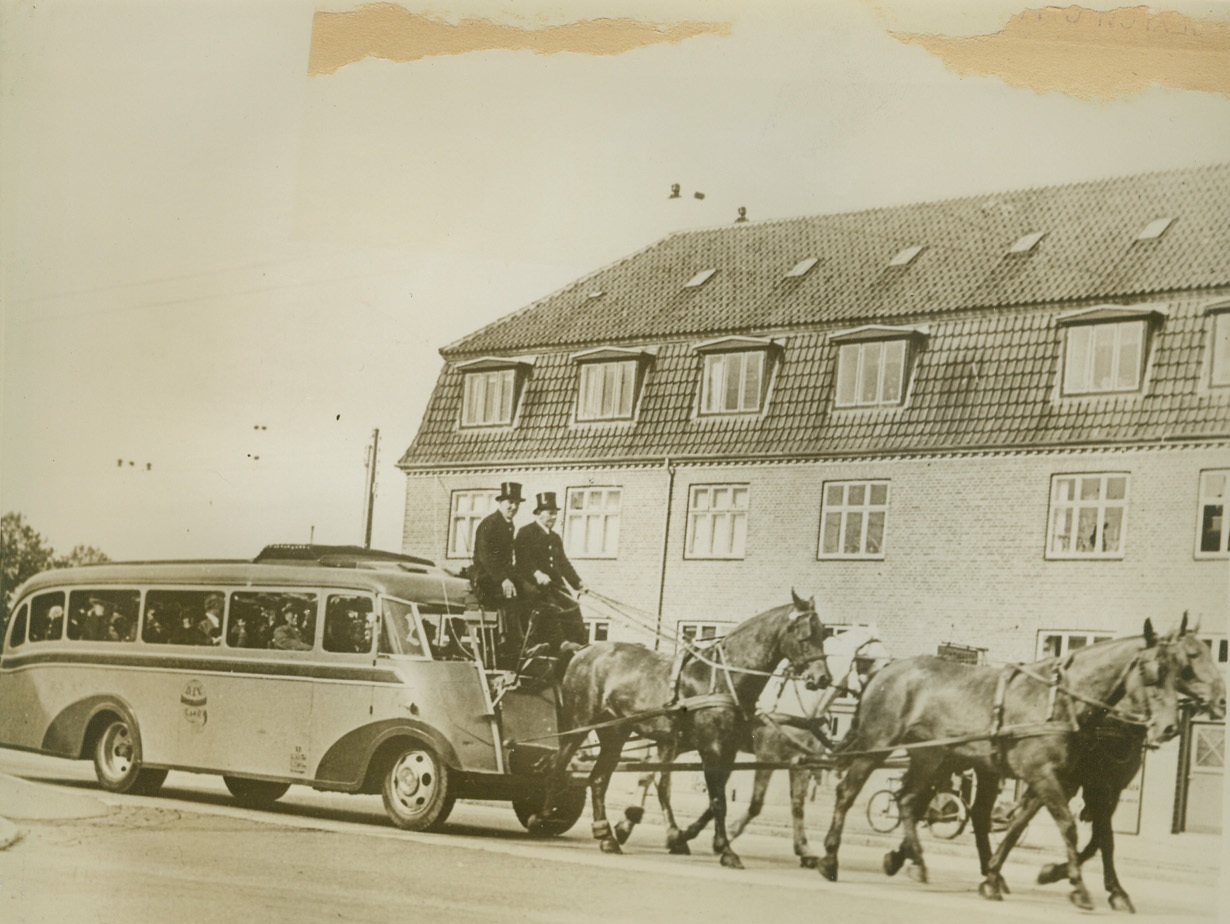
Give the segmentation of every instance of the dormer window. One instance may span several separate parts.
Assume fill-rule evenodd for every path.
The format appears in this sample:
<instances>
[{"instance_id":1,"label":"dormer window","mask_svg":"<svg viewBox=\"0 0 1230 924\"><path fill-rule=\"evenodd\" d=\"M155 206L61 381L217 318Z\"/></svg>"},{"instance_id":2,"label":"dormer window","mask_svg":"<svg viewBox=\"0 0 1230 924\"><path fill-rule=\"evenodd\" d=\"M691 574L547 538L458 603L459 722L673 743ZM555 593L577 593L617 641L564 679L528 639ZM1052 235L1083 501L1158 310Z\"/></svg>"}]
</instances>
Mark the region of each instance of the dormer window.
<instances>
[{"instance_id":1,"label":"dormer window","mask_svg":"<svg viewBox=\"0 0 1230 924\"><path fill-rule=\"evenodd\" d=\"M829 341L838 344L835 404L838 408L872 407L900 405L904 401L913 346L928 333L925 327L909 328L878 326L868 326L830 335Z\"/></svg>"},{"instance_id":2,"label":"dormer window","mask_svg":"<svg viewBox=\"0 0 1230 924\"><path fill-rule=\"evenodd\" d=\"M580 367L577 410L576 417L577 421L630 420L633 416L642 379L652 355L652 351L607 347L575 354L572 358Z\"/></svg>"},{"instance_id":3,"label":"dormer window","mask_svg":"<svg viewBox=\"0 0 1230 924\"><path fill-rule=\"evenodd\" d=\"M772 340L745 337L731 337L699 344L694 349L703 355L703 369L699 412L703 415L719 415L759 413L764 407L771 372L772 358L777 346Z\"/></svg>"},{"instance_id":4,"label":"dormer window","mask_svg":"<svg viewBox=\"0 0 1230 924\"><path fill-rule=\"evenodd\" d=\"M710 268L701 271L697 273L684 283L683 288L698 288L702 286L712 278L716 274L716 269Z\"/></svg>"},{"instance_id":5,"label":"dormer window","mask_svg":"<svg viewBox=\"0 0 1230 924\"><path fill-rule=\"evenodd\" d=\"M522 386L533 359L517 358L485 357L458 364L457 368L463 372L463 397L461 419L461 427L494 427L511 425Z\"/></svg>"},{"instance_id":6,"label":"dormer window","mask_svg":"<svg viewBox=\"0 0 1230 924\"><path fill-rule=\"evenodd\" d=\"M1023 235L1014 242L1008 250L1008 254L1013 255L1027 254L1033 252L1046 233L1043 231L1037 231Z\"/></svg>"},{"instance_id":7,"label":"dormer window","mask_svg":"<svg viewBox=\"0 0 1230 924\"><path fill-rule=\"evenodd\" d=\"M804 276L814 268L818 264L819 259L815 257L809 257L798 262L785 274L785 278L800 278Z\"/></svg>"},{"instance_id":8,"label":"dormer window","mask_svg":"<svg viewBox=\"0 0 1230 924\"><path fill-rule=\"evenodd\" d=\"M1212 387L1230 387L1230 304L1216 306L1211 310L1212 336L1210 383Z\"/></svg>"},{"instance_id":9,"label":"dormer window","mask_svg":"<svg viewBox=\"0 0 1230 924\"><path fill-rule=\"evenodd\" d=\"M889 267L904 267L910 265L922 252L925 248L925 245L913 245L900 250L889 262Z\"/></svg>"},{"instance_id":10,"label":"dormer window","mask_svg":"<svg viewBox=\"0 0 1230 924\"><path fill-rule=\"evenodd\" d=\"M1062 391L1064 395L1076 395L1140 391L1143 379L1150 323L1163 316L1159 310L1147 308L1112 306L1103 306L1059 318L1058 323L1066 329Z\"/></svg>"}]
</instances>

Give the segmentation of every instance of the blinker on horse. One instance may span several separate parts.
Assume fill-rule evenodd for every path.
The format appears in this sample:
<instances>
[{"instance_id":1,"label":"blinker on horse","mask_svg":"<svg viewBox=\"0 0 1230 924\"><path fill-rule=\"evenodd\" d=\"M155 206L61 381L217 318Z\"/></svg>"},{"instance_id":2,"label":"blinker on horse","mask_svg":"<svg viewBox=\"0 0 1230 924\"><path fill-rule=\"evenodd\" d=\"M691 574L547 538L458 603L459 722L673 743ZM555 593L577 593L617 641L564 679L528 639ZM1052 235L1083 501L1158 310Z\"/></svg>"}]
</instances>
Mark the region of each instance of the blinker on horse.
<instances>
[{"instance_id":1,"label":"blinker on horse","mask_svg":"<svg viewBox=\"0 0 1230 924\"><path fill-rule=\"evenodd\" d=\"M824 651L824 632L812 600L804 600L792 591L792 602L751 617L709 648L688 651L677 668L670 657L640 645L618 642L594 643L575 655L561 683L560 727L563 731L541 817L547 818L567 764L592 729L601 747L590 776L594 835L605 853L623 852L606 816L605 795L625 743L633 733L657 743L662 761L669 762L679 753L695 750L701 759L710 804L703 820L714 818L714 852L720 854L723 867L743 868L726 832L726 785L740 746L749 734L757 699L781 660L812 689L823 688L831 682ZM658 787L659 801L668 825L667 846L672 853L689 853L688 843L703 827L700 822L681 832L670 804L670 781Z\"/></svg>"}]
</instances>

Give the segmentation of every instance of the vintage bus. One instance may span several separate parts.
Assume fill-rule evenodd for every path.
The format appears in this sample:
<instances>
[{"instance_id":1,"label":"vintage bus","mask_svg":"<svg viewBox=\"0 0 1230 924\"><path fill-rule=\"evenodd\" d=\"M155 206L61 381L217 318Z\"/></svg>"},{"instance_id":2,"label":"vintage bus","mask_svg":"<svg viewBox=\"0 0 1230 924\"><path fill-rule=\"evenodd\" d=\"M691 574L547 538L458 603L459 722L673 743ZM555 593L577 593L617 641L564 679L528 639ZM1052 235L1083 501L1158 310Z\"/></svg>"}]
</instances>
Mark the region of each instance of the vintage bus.
<instances>
[{"instance_id":1,"label":"vintage bus","mask_svg":"<svg viewBox=\"0 0 1230 924\"><path fill-rule=\"evenodd\" d=\"M238 802L253 807L269 805L295 784L348 793L381 793L388 816L402 829L431 830L441 826L458 798L509 800L524 825L541 803L545 762L555 751L556 709L552 687L525 685L506 672L485 669L482 614L467 607L469 583L424 559L350 546L268 546L255 560L103 564L45 572L26 581L15 593L0 654L0 745L93 762L100 785L113 792L153 794L171 769L220 775ZM574 824L584 805L584 789L566 788L550 824L535 833L562 833Z\"/></svg>"}]
</instances>

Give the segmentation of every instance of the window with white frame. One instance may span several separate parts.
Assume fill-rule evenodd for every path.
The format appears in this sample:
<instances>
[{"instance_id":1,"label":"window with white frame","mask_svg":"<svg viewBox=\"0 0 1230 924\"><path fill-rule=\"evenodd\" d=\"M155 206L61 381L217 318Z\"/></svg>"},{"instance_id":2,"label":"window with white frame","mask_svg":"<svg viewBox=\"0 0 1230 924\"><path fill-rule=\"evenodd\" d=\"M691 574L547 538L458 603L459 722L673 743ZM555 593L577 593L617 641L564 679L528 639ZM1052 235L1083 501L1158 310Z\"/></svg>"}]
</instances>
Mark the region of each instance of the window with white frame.
<instances>
[{"instance_id":1,"label":"window with white frame","mask_svg":"<svg viewBox=\"0 0 1230 924\"><path fill-rule=\"evenodd\" d=\"M889 501L889 481L870 481L827 482L824 486L821 520L819 558L860 558L883 559L886 523Z\"/></svg>"},{"instance_id":2,"label":"window with white frame","mask_svg":"<svg viewBox=\"0 0 1230 924\"><path fill-rule=\"evenodd\" d=\"M1212 315L1212 342L1210 378L1210 384L1214 387L1230 386L1230 308L1225 308Z\"/></svg>"},{"instance_id":3,"label":"window with white frame","mask_svg":"<svg viewBox=\"0 0 1230 924\"><path fill-rule=\"evenodd\" d=\"M1224 636L1200 636L1201 640L1207 645L1214 660L1225 672L1230 661L1230 641Z\"/></svg>"},{"instance_id":4,"label":"window with white frame","mask_svg":"<svg viewBox=\"0 0 1230 924\"><path fill-rule=\"evenodd\" d=\"M835 402L837 407L855 407L897 405L903 401L908 345L908 339L890 339L841 344L839 348Z\"/></svg>"},{"instance_id":5,"label":"window with white frame","mask_svg":"<svg viewBox=\"0 0 1230 924\"><path fill-rule=\"evenodd\" d=\"M757 412L761 410L767 385L767 354L765 350L710 353L704 357L704 368L702 385L701 412L708 415Z\"/></svg>"},{"instance_id":6,"label":"window with white frame","mask_svg":"<svg viewBox=\"0 0 1230 924\"><path fill-rule=\"evenodd\" d=\"M585 487L568 489L567 496L564 533L568 555L572 558L615 558L618 553L622 491L621 487Z\"/></svg>"},{"instance_id":7,"label":"window with white frame","mask_svg":"<svg viewBox=\"0 0 1230 924\"><path fill-rule=\"evenodd\" d=\"M586 627L588 639L591 643L609 640L609 635L611 623L610 620L592 619L585 619L584 622Z\"/></svg>"},{"instance_id":8,"label":"window with white frame","mask_svg":"<svg viewBox=\"0 0 1230 924\"><path fill-rule=\"evenodd\" d=\"M677 646L686 643L712 641L724 637L735 624L727 622L680 621L677 625L677 631L676 640Z\"/></svg>"},{"instance_id":9,"label":"window with white frame","mask_svg":"<svg viewBox=\"0 0 1230 924\"><path fill-rule=\"evenodd\" d=\"M588 362L581 364L577 419L583 421L631 419L634 409L638 364L637 360L620 360L618 361Z\"/></svg>"},{"instance_id":10,"label":"window with white frame","mask_svg":"<svg viewBox=\"0 0 1230 924\"><path fill-rule=\"evenodd\" d=\"M447 554L448 558L471 558L473 553L475 532L481 520L496 508L495 499L497 492L489 489L479 490L453 491L451 500Z\"/></svg>"},{"instance_id":11,"label":"window with white frame","mask_svg":"<svg viewBox=\"0 0 1230 924\"><path fill-rule=\"evenodd\" d=\"M1138 391L1141 386L1147 342L1147 322L1142 318L1111 323L1076 324L1067 328L1064 359L1063 390L1064 395Z\"/></svg>"},{"instance_id":12,"label":"window with white frame","mask_svg":"<svg viewBox=\"0 0 1230 924\"><path fill-rule=\"evenodd\" d=\"M722 484L718 485L695 485L690 488L685 557L693 559L738 559L744 557L746 549L749 486L745 484Z\"/></svg>"},{"instance_id":13,"label":"window with white frame","mask_svg":"<svg viewBox=\"0 0 1230 924\"><path fill-rule=\"evenodd\" d=\"M518 370L514 367L486 369L465 372L463 379L464 383L462 417L462 426L471 427L497 426L511 424L513 418L518 381Z\"/></svg>"},{"instance_id":14,"label":"window with white frame","mask_svg":"<svg viewBox=\"0 0 1230 924\"><path fill-rule=\"evenodd\" d=\"M1205 470L1200 474L1198 531L1196 555L1201 558L1223 558L1230 554L1230 525L1227 521L1226 507L1230 497L1230 469Z\"/></svg>"},{"instance_id":15,"label":"window with white frame","mask_svg":"<svg viewBox=\"0 0 1230 924\"><path fill-rule=\"evenodd\" d=\"M1047 550L1047 558L1122 558L1123 541L1126 524L1129 479L1127 473L1091 473L1093 474L1053 475L1052 482Z\"/></svg>"},{"instance_id":16,"label":"window with white frame","mask_svg":"<svg viewBox=\"0 0 1230 924\"><path fill-rule=\"evenodd\" d=\"M1038 633L1037 651L1036 655L1039 659L1049 657L1062 657L1093 644L1113 638L1112 634L1105 632L1057 630L1044 630Z\"/></svg>"}]
</instances>

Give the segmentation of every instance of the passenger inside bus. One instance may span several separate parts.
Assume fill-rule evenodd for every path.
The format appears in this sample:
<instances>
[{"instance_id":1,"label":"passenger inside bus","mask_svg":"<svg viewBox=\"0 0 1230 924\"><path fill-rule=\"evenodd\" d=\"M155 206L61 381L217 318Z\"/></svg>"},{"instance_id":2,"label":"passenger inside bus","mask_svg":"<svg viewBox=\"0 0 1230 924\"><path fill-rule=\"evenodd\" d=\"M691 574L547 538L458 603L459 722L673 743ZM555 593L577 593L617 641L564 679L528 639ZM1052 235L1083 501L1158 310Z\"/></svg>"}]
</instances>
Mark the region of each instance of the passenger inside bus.
<instances>
[{"instance_id":1,"label":"passenger inside bus","mask_svg":"<svg viewBox=\"0 0 1230 924\"><path fill-rule=\"evenodd\" d=\"M369 653L372 645L372 600L366 596L330 595L326 609L324 647L326 651L342 653Z\"/></svg>"}]
</instances>

